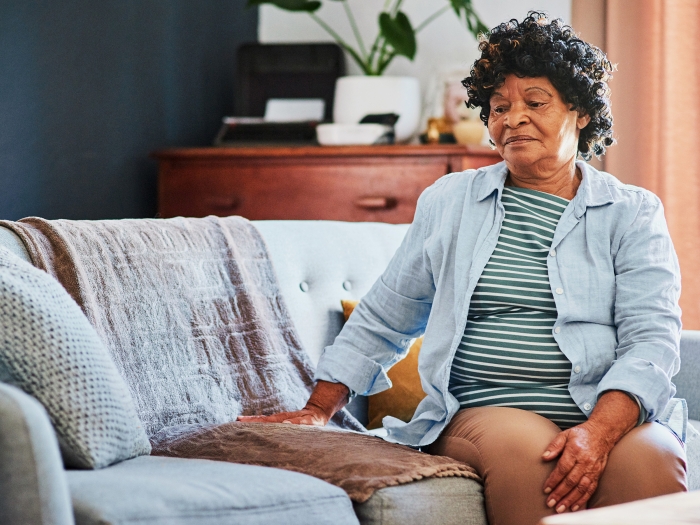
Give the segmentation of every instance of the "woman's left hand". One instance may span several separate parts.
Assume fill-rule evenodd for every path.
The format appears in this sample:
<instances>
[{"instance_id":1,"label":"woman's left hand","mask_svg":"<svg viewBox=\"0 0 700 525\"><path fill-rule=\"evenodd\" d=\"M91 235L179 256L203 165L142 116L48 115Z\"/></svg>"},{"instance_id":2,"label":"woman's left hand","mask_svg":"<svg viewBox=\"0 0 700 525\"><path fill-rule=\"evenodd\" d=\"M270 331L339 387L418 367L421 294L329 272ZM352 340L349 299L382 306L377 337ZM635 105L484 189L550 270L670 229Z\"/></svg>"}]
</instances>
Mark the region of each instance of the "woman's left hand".
<instances>
[{"instance_id":1,"label":"woman's left hand","mask_svg":"<svg viewBox=\"0 0 700 525\"><path fill-rule=\"evenodd\" d=\"M605 468L610 452L620 439L635 426L639 413L639 406L623 391L611 390L601 395L589 419L584 423L559 433L546 449L542 457L546 462L559 458L556 466L546 481L544 487L547 506L555 509L558 514L567 510L576 511L583 508L597 488L599 479Z\"/></svg>"},{"instance_id":2,"label":"woman's left hand","mask_svg":"<svg viewBox=\"0 0 700 525\"><path fill-rule=\"evenodd\" d=\"M544 490L548 507L555 508L556 512L560 513L566 510L576 511L582 508L595 491L598 485L598 481L606 466L609 454L615 443L610 443L605 431L589 421L559 433L550 444L543 455L544 461L550 461L560 457L555 468L545 483Z\"/></svg>"}]
</instances>

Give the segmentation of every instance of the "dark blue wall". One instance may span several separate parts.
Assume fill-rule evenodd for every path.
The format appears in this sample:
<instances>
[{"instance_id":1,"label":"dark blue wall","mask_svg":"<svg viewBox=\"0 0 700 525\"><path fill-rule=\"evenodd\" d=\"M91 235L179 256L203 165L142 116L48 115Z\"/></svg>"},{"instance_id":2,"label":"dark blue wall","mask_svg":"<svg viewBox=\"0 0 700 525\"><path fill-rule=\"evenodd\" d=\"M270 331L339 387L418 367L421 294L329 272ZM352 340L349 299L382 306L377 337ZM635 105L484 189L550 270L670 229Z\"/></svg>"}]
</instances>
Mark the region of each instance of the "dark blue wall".
<instances>
[{"instance_id":1,"label":"dark blue wall","mask_svg":"<svg viewBox=\"0 0 700 525\"><path fill-rule=\"evenodd\" d=\"M0 0L0 218L12 220L31 215L49 218L93 219L155 216L156 210L156 162L148 157L150 152L163 147L207 145L213 140L223 116L232 113L236 48L240 43L257 39L257 10L244 10L245 0L92 0L36 1Z\"/></svg>"}]
</instances>

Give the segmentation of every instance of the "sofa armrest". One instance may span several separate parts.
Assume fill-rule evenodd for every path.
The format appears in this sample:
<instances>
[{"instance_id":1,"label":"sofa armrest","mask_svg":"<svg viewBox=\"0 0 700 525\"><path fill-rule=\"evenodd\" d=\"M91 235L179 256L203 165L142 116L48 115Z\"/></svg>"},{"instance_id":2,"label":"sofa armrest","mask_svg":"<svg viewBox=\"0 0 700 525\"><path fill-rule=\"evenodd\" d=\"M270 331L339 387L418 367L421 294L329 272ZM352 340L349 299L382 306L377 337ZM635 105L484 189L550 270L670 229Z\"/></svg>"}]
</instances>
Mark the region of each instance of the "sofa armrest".
<instances>
[{"instance_id":1,"label":"sofa armrest","mask_svg":"<svg viewBox=\"0 0 700 525\"><path fill-rule=\"evenodd\" d=\"M692 330L683 330L681 334L680 347L680 352L681 364L679 373L671 379L678 389L674 397L685 398L688 405L688 415L689 419L700 420L700 331Z\"/></svg>"},{"instance_id":2,"label":"sofa armrest","mask_svg":"<svg viewBox=\"0 0 700 525\"><path fill-rule=\"evenodd\" d=\"M15 387L0 383L0 514L3 523L18 523L30 525L68 525L74 523L70 495L56 437L47 414L39 402Z\"/></svg>"}]
</instances>

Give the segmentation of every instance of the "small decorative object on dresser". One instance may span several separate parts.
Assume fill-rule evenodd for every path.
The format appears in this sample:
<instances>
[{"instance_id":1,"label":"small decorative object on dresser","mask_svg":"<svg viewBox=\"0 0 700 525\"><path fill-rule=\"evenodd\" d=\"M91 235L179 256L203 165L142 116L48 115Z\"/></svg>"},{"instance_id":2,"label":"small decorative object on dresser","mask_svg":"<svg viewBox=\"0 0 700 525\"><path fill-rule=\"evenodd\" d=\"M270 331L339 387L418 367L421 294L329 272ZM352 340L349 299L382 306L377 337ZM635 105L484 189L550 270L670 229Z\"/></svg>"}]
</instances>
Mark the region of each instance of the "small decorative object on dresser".
<instances>
[{"instance_id":1,"label":"small decorative object on dresser","mask_svg":"<svg viewBox=\"0 0 700 525\"><path fill-rule=\"evenodd\" d=\"M412 146L392 146L259 147L173 149L153 153L159 162L158 203L160 217L220 215L240 215L253 220L283 219L365 221L396 223L411 223L418 197L423 190L445 174L497 163L502 159L498 154L485 147L467 147L454 145Z\"/></svg>"},{"instance_id":2,"label":"small decorative object on dresser","mask_svg":"<svg viewBox=\"0 0 700 525\"><path fill-rule=\"evenodd\" d=\"M466 145L473 144L479 144L482 142L485 130L483 123L479 120L469 119L463 119L453 125L453 134L458 144Z\"/></svg>"}]
</instances>

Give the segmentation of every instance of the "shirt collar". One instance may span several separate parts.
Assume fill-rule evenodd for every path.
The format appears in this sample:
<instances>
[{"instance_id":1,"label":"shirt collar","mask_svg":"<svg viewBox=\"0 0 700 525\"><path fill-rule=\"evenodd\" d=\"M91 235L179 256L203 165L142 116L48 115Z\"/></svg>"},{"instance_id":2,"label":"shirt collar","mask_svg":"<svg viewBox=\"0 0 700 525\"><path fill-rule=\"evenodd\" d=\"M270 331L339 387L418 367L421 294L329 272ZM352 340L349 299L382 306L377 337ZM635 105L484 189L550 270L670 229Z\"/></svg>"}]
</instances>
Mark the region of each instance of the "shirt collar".
<instances>
[{"instance_id":1,"label":"shirt collar","mask_svg":"<svg viewBox=\"0 0 700 525\"><path fill-rule=\"evenodd\" d=\"M576 165L581 170L582 176L582 180L574 200L574 212L577 218L581 218L588 207L595 207L613 203L614 199L611 193L606 180L600 172L582 160L577 160Z\"/></svg>"},{"instance_id":2,"label":"shirt collar","mask_svg":"<svg viewBox=\"0 0 700 525\"><path fill-rule=\"evenodd\" d=\"M477 195L477 200L482 201L491 195L494 191L498 190L499 198L504 186L508 171L508 170L504 160L494 165L486 167L487 172L488 170L487 176L483 178L483 184Z\"/></svg>"},{"instance_id":3,"label":"shirt collar","mask_svg":"<svg viewBox=\"0 0 700 525\"><path fill-rule=\"evenodd\" d=\"M582 174L582 181L573 200L575 216L579 219L585 212L587 207L594 207L609 204L614 202L606 180L600 172L580 159L575 162ZM491 195L494 191L498 191L499 197L502 192L508 172L505 161L485 168L490 172L484 178L482 186L477 195L477 200L482 201Z\"/></svg>"}]
</instances>

